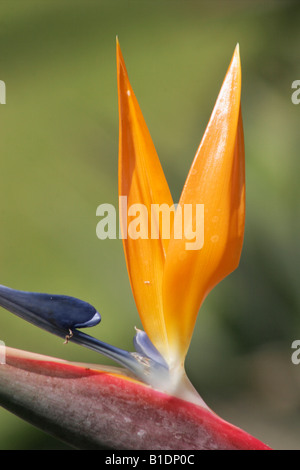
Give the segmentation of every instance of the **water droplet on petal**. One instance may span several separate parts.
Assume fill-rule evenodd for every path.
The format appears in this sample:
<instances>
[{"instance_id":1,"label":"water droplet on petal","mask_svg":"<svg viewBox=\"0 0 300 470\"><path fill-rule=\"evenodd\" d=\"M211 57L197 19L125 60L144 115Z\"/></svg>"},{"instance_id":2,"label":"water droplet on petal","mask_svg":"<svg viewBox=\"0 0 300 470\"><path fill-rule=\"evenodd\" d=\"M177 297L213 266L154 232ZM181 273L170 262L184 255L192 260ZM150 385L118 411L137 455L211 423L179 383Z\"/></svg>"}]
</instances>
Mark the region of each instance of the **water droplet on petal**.
<instances>
[{"instance_id":1,"label":"water droplet on petal","mask_svg":"<svg viewBox=\"0 0 300 470\"><path fill-rule=\"evenodd\" d=\"M212 243L215 243L219 241L219 236L217 235L213 235L210 240L211 240Z\"/></svg>"}]
</instances>

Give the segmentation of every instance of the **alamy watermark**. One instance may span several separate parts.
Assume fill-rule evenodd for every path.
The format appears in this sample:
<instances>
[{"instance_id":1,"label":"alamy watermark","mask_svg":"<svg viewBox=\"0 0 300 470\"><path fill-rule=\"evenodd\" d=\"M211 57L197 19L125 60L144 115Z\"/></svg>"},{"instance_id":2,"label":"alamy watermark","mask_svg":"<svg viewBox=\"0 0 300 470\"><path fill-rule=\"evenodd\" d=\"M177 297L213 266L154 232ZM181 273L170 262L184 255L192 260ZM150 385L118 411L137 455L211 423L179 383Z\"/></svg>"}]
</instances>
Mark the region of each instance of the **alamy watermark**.
<instances>
[{"instance_id":1,"label":"alamy watermark","mask_svg":"<svg viewBox=\"0 0 300 470\"><path fill-rule=\"evenodd\" d=\"M295 349L291 356L291 360L294 365L299 365L300 363L300 340L294 340L291 346L292 349Z\"/></svg>"},{"instance_id":2,"label":"alamy watermark","mask_svg":"<svg viewBox=\"0 0 300 470\"><path fill-rule=\"evenodd\" d=\"M2 364L6 364L6 347L4 342L0 340L0 365Z\"/></svg>"},{"instance_id":3,"label":"alamy watermark","mask_svg":"<svg viewBox=\"0 0 300 470\"><path fill-rule=\"evenodd\" d=\"M291 97L291 100L293 104L298 105L300 102L300 80L294 80L292 83L291 88L296 90L292 93Z\"/></svg>"},{"instance_id":4,"label":"alamy watermark","mask_svg":"<svg viewBox=\"0 0 300 470\"><path fill-rule=\"evenodd\" d=\"M194 204L174 205L170 206L167 204L151 204L150 213L147 207L143 204L133 204L128 207L127 200L127 196L119 196L119 227L117 231L117 212L115 208L112 204L102 204L97 207L96 214L101 218L96 227L96 235L101 240L118 238L123 239L172 239L185 239L185 250L198 250L202 248L204 243L204 204ZM176 212L176 224L173 223L175 219Z\"/></svg>"},{"instance_id":5,"label":"alamy watermark","mask_svg":"<svg viewBox=\"0 0 300 470\"><path fill-rule=\"evenodd\" d=\"M0 104L6 104L6 85L4 81L0 80Z\"/></svg>"}]
</instances>

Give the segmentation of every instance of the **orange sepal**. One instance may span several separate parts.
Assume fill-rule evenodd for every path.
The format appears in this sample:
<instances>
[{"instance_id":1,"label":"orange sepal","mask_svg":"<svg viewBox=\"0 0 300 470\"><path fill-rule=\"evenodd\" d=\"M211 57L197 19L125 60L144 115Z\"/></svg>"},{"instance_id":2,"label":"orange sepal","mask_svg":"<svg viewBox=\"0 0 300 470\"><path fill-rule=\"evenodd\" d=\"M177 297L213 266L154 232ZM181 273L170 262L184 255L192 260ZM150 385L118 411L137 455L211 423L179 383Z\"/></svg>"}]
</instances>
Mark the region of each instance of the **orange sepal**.
<instances>
[{"instance_id":1,"label":"orange sepal","mask_svg":"<svg viewBox=\"0 0 300 470\"><path fill-rule=\"evenodd\" d=\"M163 300L166 329L170 348L174 363L183 362L190 342L198 311L205 297L213 287L236 268L239 262L243 242L245 207L244 142L240 102L241 86L241 74L239 50L237 46L206 130L188 175L179 203L183 216L182 221L178 210L174 224L174 234L180 224L185 225L184 212L185 205L192 204L194 216L196 212L196 204L204 204L204 241L201 249L194 249L184 232L181 239L172 238L168 248L164 270L163 287Z\"/></svg>"},{"instance_id":2,"label":"orange sepal","mask_svg":"<svg viewBox=\"0 0 300 470\"><path fill-rule=\"evenodd\" d=\"M119 194L125 207L120 207L120 213L123 242L125 255L131 286L138 311L144 328L151 340L163 355L167 354L168 347L162 305L162 279L165 256L169 240L162 238L160 228L157 232L157 239L150 235L154 228L151 219L151 208L153 204L164 204L173 205L172 197L153 143L130 83L118 41L117 42L117 62L119 109ZM135 233L128 233L132 227L136 228ZM140 234L136 233L138 228Z\"/></svg>"}]
</instances>

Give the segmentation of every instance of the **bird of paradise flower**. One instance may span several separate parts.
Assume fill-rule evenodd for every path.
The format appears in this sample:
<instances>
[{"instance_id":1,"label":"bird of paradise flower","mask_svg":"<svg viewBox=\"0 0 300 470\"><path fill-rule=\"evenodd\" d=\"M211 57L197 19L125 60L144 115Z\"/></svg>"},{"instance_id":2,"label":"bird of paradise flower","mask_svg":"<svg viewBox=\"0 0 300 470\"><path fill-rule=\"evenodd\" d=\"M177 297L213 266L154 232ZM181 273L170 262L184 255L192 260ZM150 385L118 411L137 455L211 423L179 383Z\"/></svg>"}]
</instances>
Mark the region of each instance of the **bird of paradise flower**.
<instances>
[{"instance_id":1,"label":"bird of paradise flower","mask_svg":"<svg viewBox=\"0 0 300 470\"><path fill-rule=\"evenodd\" d=\"M171 237L162 237L160 224L156 238L132 238L123 233L127 225L121 220L125 257L132 290L144 330L137 330L134 340L135 352L129 352L107 344L83 332L79 329L96 325L101 317L94 307L80 300L69 297L25 292L0 286L0 305L34 324L70 341L76 342L108 356L120 364L121 368L72 363L6 347L6 364L0 365L0 404L43 429L80 448L96 448L102 445L122 449L266 449L270 448L238 428L224 421L211 411L194 388L185 373L184 364L199 309L208 293L238 266L243 243L245 212L244 141L240 99L241 95L241 72L239 50L237 45L210 119L186 180L171 226ZM119 111L119 196L126 196L127 207L141 203L150 211L151 205L174 204L154 146L129 80L121 50L117 39L117 64ZM180 238L175 236L182 223L180 211L187 203L196 209L197 204L204 204L204 244L200 250L186 250L186 243L190 238L185 231ZM190 231L194 222L191 217Z\"/></svg>"}]
</instances>

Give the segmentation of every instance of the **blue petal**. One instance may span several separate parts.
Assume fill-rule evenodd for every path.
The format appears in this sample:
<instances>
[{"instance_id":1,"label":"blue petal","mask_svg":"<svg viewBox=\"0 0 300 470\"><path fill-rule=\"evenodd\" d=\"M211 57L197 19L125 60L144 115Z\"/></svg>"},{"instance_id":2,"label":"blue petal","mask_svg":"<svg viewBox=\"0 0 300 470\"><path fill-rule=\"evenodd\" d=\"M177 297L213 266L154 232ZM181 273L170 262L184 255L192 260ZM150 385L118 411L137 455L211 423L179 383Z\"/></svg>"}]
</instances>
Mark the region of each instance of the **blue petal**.
<instances>
[{"instance_id":1,"label":"blue petal","mask_svg":"<svg viewBox=\"0 0 300 470\"><path fill-rule=\"evenodd\" d=\"M151 359L155 362L167 368L168 368L168 366L164 358L163 357L155 347L145 332L136 328L137 333L136 334L134 338L134 345L137 352Z\"/></svg>"},{"instance_id":2,"label":"blue petal","mask_svg":"<svg viewBox=\"0 0 300 470\"><path fill-rule=\"evenodd\" d=\"M0 286L0 305L28 321L49 331L56 333L60 330L64 334L73 329L94 326L99 323L101 319L100 315L92 305L76 298L63 295L53 295L20 291L9 288L4 286Z\"/></svg>"},{"instance_id":3,"label":"blue petal","mask_svg":"<svg viewBox=\"0 0 300 470\"><path fill-rule=\"evenodd\" d=\"M168 367L164 360L144 332L138 332L134 341L136 346L136 352L129 352L103 342L76 329L93 326L99 323L101 319L100 315L93 306L77 298L61 295L53 295L28 292L16 290L0 285L0 305L20 317L58 336L65 338L69 341L82 345L107 356L125 367L144 382L154 385L161 382L161 376L168 372Z\"/></svg>"}]
</instances>

